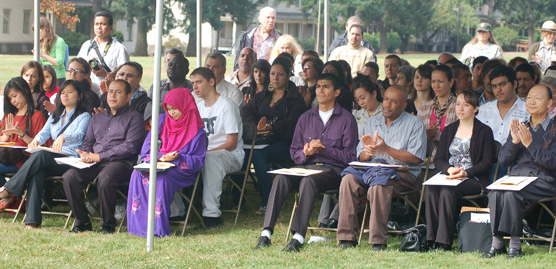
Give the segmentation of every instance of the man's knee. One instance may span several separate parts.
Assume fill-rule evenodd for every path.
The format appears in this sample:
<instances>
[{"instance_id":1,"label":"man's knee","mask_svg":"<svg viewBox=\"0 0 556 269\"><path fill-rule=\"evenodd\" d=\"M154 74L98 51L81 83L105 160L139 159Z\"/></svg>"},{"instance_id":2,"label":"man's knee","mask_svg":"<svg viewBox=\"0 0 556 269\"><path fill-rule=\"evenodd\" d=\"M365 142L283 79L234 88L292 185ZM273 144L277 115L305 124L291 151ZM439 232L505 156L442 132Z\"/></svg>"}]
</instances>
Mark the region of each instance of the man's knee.
<instances>
[{"instance_id":1,"label":"man's knee","mask_svg":"<svg viewBox=\"0 0 556 269\"><path fill-rule=\"evenodd\" d=\"M340 185L340 189L342 190L347 188L347 190L353 190L354 188L355 187L359 185L359 183L355 176L351 174L346 174L342 179Z\"/></svg>"}]
</instances>

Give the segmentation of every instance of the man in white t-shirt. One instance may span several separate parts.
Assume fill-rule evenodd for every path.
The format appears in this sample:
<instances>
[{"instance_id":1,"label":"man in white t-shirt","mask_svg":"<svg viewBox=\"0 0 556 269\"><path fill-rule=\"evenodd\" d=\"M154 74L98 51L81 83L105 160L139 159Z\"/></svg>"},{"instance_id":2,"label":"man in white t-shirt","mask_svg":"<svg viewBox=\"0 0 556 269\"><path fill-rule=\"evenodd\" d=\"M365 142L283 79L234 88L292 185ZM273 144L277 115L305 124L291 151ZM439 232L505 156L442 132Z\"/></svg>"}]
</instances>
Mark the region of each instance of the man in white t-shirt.
<instances>
[{"instance_id":1,"label":"man in white t-shirt","mask_svg":"<svg viewBox=\"0 0 556 269\"><path fill-rule=\"evenodd\" d=\"M223 79L226 71L226 59L221 53L217 52L212 53L208 54L205 60L205 67L210 69L215 75L216 90L220 95L228 97L231 100L239 107L243 102L243 95L241 91L237 87Z\"/></svg>"},{"instance_id":2,"label":"man in white t-shirt","mask_svg":"<svg viewBox=\"0 0 556 269\"><path fill-rule=\"evenodd\" d=\"M107 73L113 72L115 68L129 61L129 56L125 47L122 43L118 42L117 38L110 36L113 29L113 17L108 11L100 11L95 14L94 21L94 29L95 37L92 39L84 42L77 56L90 62L94 58L100 63L95 66L91 65L92 71L91 78L93 91L100 95L100 85L101 81L105 80ZM109 71L104 67L108 67Z\"/></svg>"},{"instance_id":3,"label":"man in white t-shirt","mask_svg":"<svg viewBox=\"0 0 556 269\"><path fill-rule=\"evenodd\" d=\"M220 205L220 198L222 191L222 182L226 174L232 172L239 171L242 166L245 154L243 149L242 132L242 121L240 116L239 107L228 98L218 93L215 88L215 83L216 79L214 74L210 69L201 67L194 70L190 76L193 86L194 94L203 99L197 103L200 115L204 122L206 131L209 141L204 165L202 169L203 181L203 208L202 215L207 228L212 228L222 224Z\"/></svg>"}]
</instances>

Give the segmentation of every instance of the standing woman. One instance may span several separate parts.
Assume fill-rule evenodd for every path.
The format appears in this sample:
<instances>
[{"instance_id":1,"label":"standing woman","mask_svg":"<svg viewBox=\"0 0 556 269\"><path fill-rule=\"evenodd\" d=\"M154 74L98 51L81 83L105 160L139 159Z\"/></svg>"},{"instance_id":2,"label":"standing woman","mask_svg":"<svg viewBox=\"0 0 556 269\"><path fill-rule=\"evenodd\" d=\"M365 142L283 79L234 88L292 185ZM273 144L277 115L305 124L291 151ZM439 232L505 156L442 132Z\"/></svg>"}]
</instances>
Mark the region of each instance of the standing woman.
<instances>
[{"instance_id":1,"label":"standing woman","mask_svg":"<svg viewBox=\"0 0 556 269\"><path fill-rule=\"evenodd\" d=\"M100 107L100 99L98 95L93 91L91 87L92 85L90 76L91 74L91 70L90 66L87 61L82 58L77 57L70 60L68 66L67 74L69 79L80 81L83 85L83 95L84 95L86 111L90 113L94 113L94 108Z\"/></svg>"},{"instance_id":2,"label":"standing woman","mask_svg":"<svg viewBox=\"0 0 556 269\"><path fill-rule=\"evenodd\" d=\"M293 65L295 70L300 68L295 66L301 66L301 62L302 62L301 58L302 56L303 50L299 44L292 35L284 34L279 37L276 41L270 55L269 62L271 63L282 53L287 53L291 55L294 59ZM299 74L300 70L298 72L294 72L295 75Z\"/></svg>"},{"instance_id":3,"label":"standing woman","mask_svg":"<svg viewBox=\"0 0 556 269\"><path fill-rule=\"evenodd\" d=\"M430 101L423 104L418 112L418 116L422 119L427 129L427 138L433 142L435 146L432 156L434 156L436 151L436 145L438 142L441 134L445 127L455 121L457 117L455 109L456 105L455 84L451 68L445 65L438 65L433 71L431 77L431 84L436 96Z\"/></svg>"},{"instance_id":4,"label":"standing woman","mask_svg":"<svg viewBox=\"0 0 556 269\"><path fill-rule=\"evenodd\" d=\"M171 163L176 166L157 174L156 184L155 227L155 236L161 237L171 234L169 219L171 215L170 206L174 198L175 191L185 188L195 183L197 174L203 166L207 145L207 140L203 122L199 114L194 98L186 88L177 88L168 92L164 98L163 107L167 112L159 116L159 132L158 136L162 143L158 156L158 161ZM147 237L147 229L149 186L149 172L134 171L131 177L129 188L127 209L128 223L128 234ZM141 159L145 162L150 163L151 134L151 130L146 138L141 151Z\"/></svg>"},{"instance_id":5,"label":"standing woman","mask_svg":"<svg viewBox=\"0 0 556 269\"><path fill-rule=\"evenodd\" d=\"M498 43L495 39L491 31L492 28L490 24L486 23L480 23L477 28L477 33L475 37L463 47L462 55L461 56L460 61L466 65L471 66L474 59L480 56L484 56L489 59L496 58L503 58L502 53L502 49Z\"/></svg>"},{"instance_id":6,"label":"standing woman","mask_svg":"<svg viewBox=\"0 0 556 269\"><path fill-rule=\"evenodd\" d=\"M433 90L431 86L431 78L433 69L434 68L427 64L422 64L416 68L413 81L414 83L414 93L413 98L409 100L409 103L413 103L416 110L419 111L422 105L432 100L435 95Z\"/></svg>"},{"instance_id":7,"label":"standing woman","mask_svg":"<svg viewBox=\"0 0 556 269\"><path fill-rule=\"evenodd\" d=\"M261 199L261 204L257 214L265 214L268 199L272 185L272 180L269 173L271 163L282 163L291 159L289 151L291 144L296 124L299 118L306 110L305 102L298 89L293 83L289 83L289 77L291 65L287 59L280 57L273 62L270 73L270 80L273 90L266 89L256 95L247 105L242 108L241 113L243 122L250 122L256 125L258 133L261 133L262 144L269 144L265 148L254 150L252 158L259 185Z\"/></svg>"},{"instance_id":8,"label":"standing woman","mask_svg":"<svg viewBox=\"0 0 556 269\"><path fill-rule=\"evenodd\" d=\"M44 66L45 65L50 65L54 67L56 73L57 81L57 86L61 86L65 79L65 67L66 45L64 39L56 35L52 25L47 18L41 17L39 22L40 40L40 64Z\"/></svg>"},{"instance_id":9,"label":"standing woman","mask_svg":"<svg viewBox=\"0 0 556 269\"><path fill-rule=\"evenodd\" d=\"M447 126L442 133L437 148L437 152L434 162L436 168L451 178L468 178L456 186L427 186L425 198L427 233L427 241L437 249L444 250L451 250L456 219L458 215L457 205L460 198L469 195L477 195L484 191L490 182L489 176L495 157L494 139L491 128L475 118L479 108L479 95L471 90L466 90L457 96L456 109L458 120Z\"/></svg>"},{"instance_id":10,"label":"standing woman","mask_svg":"<svg viewBox=\"0 0 556 269\"><path fill-rule=\"evenodd\" d=\"M3 93L4 99L4 117L0 123L1 133L0 142L15 142L15 146L20 146L27 147L32 141L35 136L42 128L46 121L42 113L35 111L31 93L29 86L23 78L17 77L11 79L6 85ZM18 149L2 149L2 160L0 160L0 185L4 185L5 181L3 176L7 173L14 173L20 168L29 155Z\"/></svg>"},{"instance_id":11,"label":"standing woman","mask_svg":"<svg viewBox=\"0 0 556 269\"><path fill-rule=\"evenodd\" d=\"M20 75L28 84L31 91L35 110L42 113L46 119L48 116L48 112L44 106L44 102L50 100L46 96L43 90L43 86L45 79L43 70L39 62L33 61L29 61L22 67Z\"/></svg>"},{"instance_id":12,"label":"standing woman","mask_svg":"<svg viewBox=\"0 0 556 269\"><path fill-rule=\"evenodd\" d=\"M268 61L260 59L255 62L250 78L251 82L250 80L249 86L243 87L241 90L243 94L244 98L244 105L248 104L254 97L254 96L268 87L270 83L270 71L271 67Z\"/></svg>"},{"instance_id":13,"label":"standing woman","mask_svg":"<svg viewBox=\"0 0 556 269\"><path fill-rule=\"evenodd\" d=\"M323 68L324 64L319 58L307 58L303 60L302 67L303 65L302 77L306 85L300 87L300 91L306 103L307 107L314 107L318 105L316 98L316 84L318 76L323 72Z\"/></svg>"},{"instance_id":14,"label":"standing woman","mask_svg":"<svg viewBox=\"0 0 556 269\"><path fill-rule=\"evenodd\" d=\"M52 149L56 152L63 151L71 154L75 157L79 156L76 151L82 144L91 116L90 114L86 112L83 100L83 87L80 82L72 80L68 80L62 84L62 89L56 100L56 109L52 114L45 125L28 146L31 149L35 149L48 141L55 140L52 144ZM63 164L57 164L54 158L64 156L58 154L46 151L39 151L32 154L19 170L4 186L0 193L0 198L5 199L0 202L0 208L10 207L11 202L15 201L15 197L21 197L27 188L27 198L25 223L28 229L38 228L42 223L41 206L41 198L43 194L44 178L51 176L60 176L68 170L71 166Z\"/></svg>"}]
</instances>

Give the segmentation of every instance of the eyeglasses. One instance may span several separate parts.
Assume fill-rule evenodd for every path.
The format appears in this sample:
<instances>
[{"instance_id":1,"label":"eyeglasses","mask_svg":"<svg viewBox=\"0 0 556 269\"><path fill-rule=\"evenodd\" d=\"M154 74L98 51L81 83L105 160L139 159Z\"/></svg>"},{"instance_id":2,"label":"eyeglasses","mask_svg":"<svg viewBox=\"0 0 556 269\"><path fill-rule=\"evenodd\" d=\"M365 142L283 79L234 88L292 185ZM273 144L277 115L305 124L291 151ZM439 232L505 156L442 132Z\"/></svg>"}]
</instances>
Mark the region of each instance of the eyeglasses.
<instances>
[{"instance_id":1,"label":"eyeglasses","mask_svg":"<svg viewBox=\"0 0 556 269\"><path fill-rule=\"evenodd\" d=\"M72 73L85 74L86 72L82 70L76 69L68 69L67 72L71 74Z\"/></svg>"},{"instance_id":2,"label":"eyeglasses","mask_svg":"<svg viewBox=\"0 0 556 269\"><path fill-rule=\"evenodd\" d=\"M125 76L127 78L137 78L139 77L135 75L130 73L120 72L116 75L119 77L123 77Z\"/></svg>"},{"instance_id":3,"label":"eyeglasses","mask_svg":"<svg viewBox=\"0 0 556 269\"><path fill-rule=\"evenodd\" d=\"M310 66L304 66L303 69L306 70L313 68Z\"/></svg>"}]
</instances>

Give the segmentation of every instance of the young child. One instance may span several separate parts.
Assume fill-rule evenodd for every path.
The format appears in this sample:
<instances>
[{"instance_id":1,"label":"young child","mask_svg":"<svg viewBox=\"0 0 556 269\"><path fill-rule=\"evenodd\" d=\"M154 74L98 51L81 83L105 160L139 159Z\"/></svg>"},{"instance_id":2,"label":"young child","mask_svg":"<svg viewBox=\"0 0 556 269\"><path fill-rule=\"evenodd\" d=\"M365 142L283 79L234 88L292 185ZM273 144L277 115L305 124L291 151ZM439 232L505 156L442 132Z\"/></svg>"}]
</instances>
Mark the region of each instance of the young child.
<instances>
[{"instance_id":1,"label":"young child","mask_svg":"<svg viewBox=\"0 0 556 269\"><path fill-rule=\"evenodd\" d=\"M44 105L49 113L53 113L55 109L55 101L58 93L60 89L57 85L57 77L54 68L50 65L44 65L43 67L43 71L45 80L43 85L43 89L45 93L45 95L49 98L50 102L49 104L46 100Z\"/></svg>"}]
</instances>

